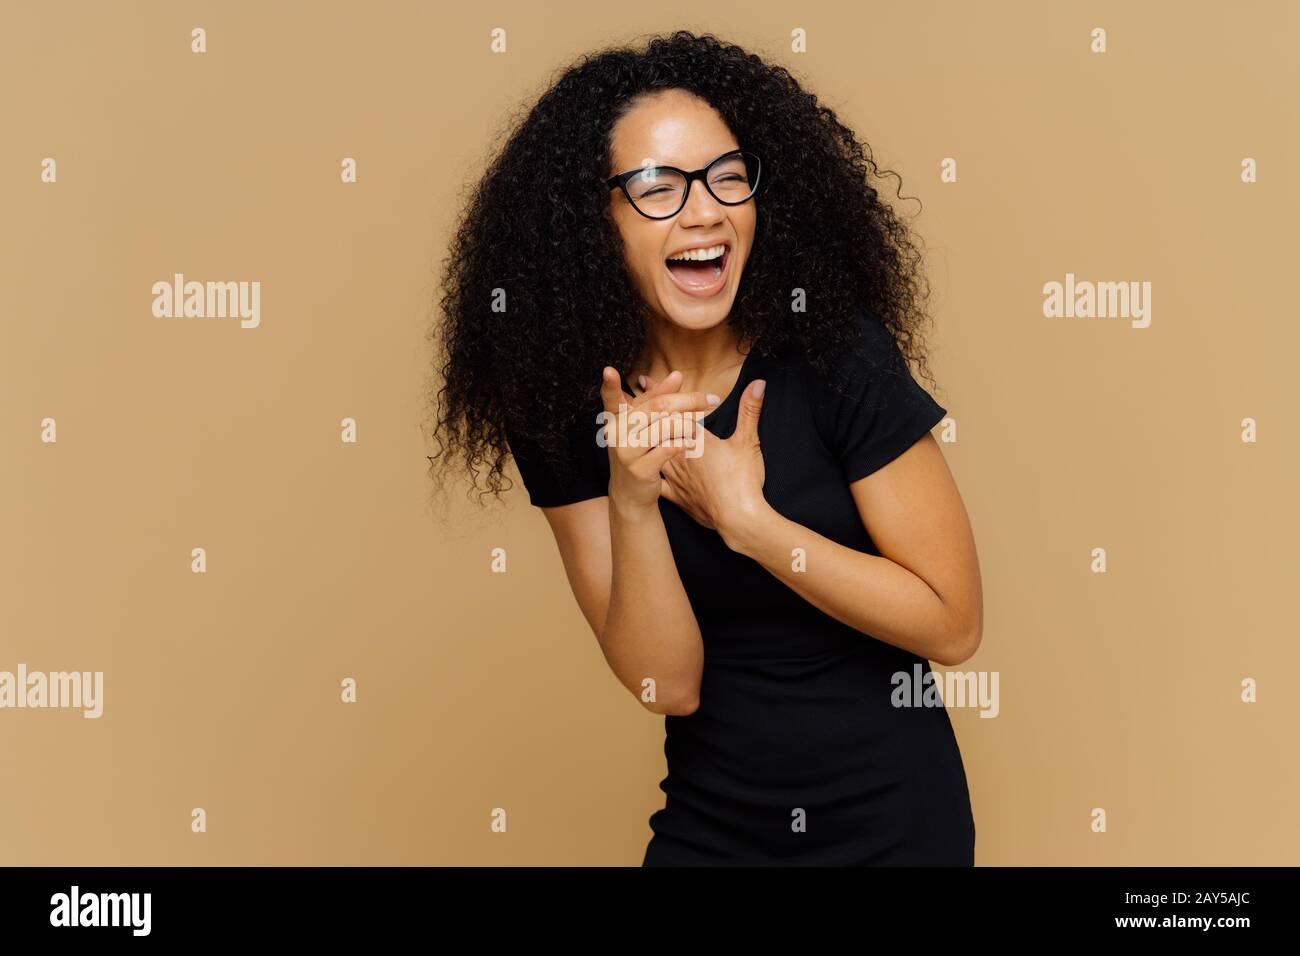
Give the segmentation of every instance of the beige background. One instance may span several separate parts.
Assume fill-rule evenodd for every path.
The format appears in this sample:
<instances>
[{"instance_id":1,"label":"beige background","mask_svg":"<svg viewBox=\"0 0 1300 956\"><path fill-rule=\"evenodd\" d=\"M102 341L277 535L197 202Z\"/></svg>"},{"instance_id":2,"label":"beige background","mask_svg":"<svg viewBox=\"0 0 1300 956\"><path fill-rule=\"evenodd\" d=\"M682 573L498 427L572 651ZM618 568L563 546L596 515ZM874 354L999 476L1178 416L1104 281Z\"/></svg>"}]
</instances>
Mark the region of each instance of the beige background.
<instances>
[{"instance_id":1,"label":"beige background","mask_svg":"<svg viewBox=\"0 0 1300 956\"><path fill-rule=\"evenodd\" d=\"M0 711L0 862L11 864L639 864L663 773L662 720L644 712L610 674L573 601L543 518L517 489L506 506L479 512L456 496L445 515L429 499L421 415L430 360L424 341L440 261L461 190L473 180L507 120L580 52L677 26L715 30L794 70L899 172L930 254L939 399L958 421L958 442L944 446L976 528L987 602L983 649L963 667L1001 673L1001 716L952 712L971 783L979 864L1278 864L1299 862L1296 676L1300 671L1296 226L1297 4L1067 3L571 3L17 3L0 7L3 530L1 668L104 670L105 715L96 722L71 711ZM1070 272L1082 279L1153 282L1153 324L1043 318L1041 286ZM151 284L177 272L193 279L262 282L262 324L153 318ZM359 183L338 182L342 157L358 158ZM491 548L508 548L509 573L489 573ZM338 702L342 677L359 680L359 703ZM1108 549L1109 573L1089 573L1091 548ZM939 162L957 157L960 181L940 184ZM508 29L508 53L487 52L494 26ZM1109 53L1088 52L1094 26L1108 29ZM1239 702L1242 678L1259 680L1259 703ZM190 573L191 548L207 548L208 573ZM491 808L508 810L508 833L489 832ZM359 443L340 442L342 418L358 419ZM58 419L58 444L39 442L44 417ZM1245 156L1259 161L1259 183L1239 182ZM1090 832L1091 808L1108 810L1108 833ZM208 30L208 53L189 52L194 26ZM45 156L58 160L58 184L38 180ZM1245 416L1259 421L1258 444L1239 441ZM793 28L808 30L808 53L789 52ZM190 832L191 808L207 810L208 833Z\"/></svg>"}]
</instances>

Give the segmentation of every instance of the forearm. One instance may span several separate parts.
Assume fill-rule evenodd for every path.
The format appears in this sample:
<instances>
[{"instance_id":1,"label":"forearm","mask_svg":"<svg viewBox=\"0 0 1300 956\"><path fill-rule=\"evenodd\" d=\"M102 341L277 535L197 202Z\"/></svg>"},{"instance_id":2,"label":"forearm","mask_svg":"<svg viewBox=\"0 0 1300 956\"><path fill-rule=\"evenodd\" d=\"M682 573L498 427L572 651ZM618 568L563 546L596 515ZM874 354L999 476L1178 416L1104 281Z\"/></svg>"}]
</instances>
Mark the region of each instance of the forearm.
<instances>
[{"instance_id":1,"label":"forearm","mask_svg":"<svg viewBox=\"0 0 1300 956\"><path fill-rule=\"evenodd\" d=\"M609 505L612 572L609 605L600 642L608 663L624 685L642 699L645 679L653 679L656 701L642 701L650 709L658 713L689 713L697 704L703 664L703 646L698 624L680 578L658 506L645 509L622 509L611 496Z\"/></svg>"},{"instance_id":2,"label":"forearm","mask_svg":"<svg viewBox=\"0 0 1300 956\"><path fill-rule=\"evenodd\" d=\"M723 536L730 549L748 556L821 611L856 630L930 660L953 664L963 659L968 637L958 616L926 581L896 562L841 545L779 514L767 504L727 528ZM802 560L796 566L795 549L802 549Z\"/></svg>"}]
</instances>

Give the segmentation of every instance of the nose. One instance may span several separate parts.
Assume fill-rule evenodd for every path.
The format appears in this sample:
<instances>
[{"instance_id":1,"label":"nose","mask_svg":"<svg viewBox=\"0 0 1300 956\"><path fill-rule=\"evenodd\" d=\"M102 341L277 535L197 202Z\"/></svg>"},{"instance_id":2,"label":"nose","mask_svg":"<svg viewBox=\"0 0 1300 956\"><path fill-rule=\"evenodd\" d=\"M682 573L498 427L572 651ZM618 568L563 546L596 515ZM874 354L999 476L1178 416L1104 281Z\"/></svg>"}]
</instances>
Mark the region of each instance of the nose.
<instances>
[{"instance_id":1,"label":"nose","mask_svg":"<svg viewBox=\"0 0 1300 956\"><path fill-rule=\"evenodd\" d=\"M725 207L716 200L708 190L702 180L696 180L691 184L686 203L677 218L683 227L692 226L711 226L720 222L726 217Z\"/></svg>"}]
</instances>

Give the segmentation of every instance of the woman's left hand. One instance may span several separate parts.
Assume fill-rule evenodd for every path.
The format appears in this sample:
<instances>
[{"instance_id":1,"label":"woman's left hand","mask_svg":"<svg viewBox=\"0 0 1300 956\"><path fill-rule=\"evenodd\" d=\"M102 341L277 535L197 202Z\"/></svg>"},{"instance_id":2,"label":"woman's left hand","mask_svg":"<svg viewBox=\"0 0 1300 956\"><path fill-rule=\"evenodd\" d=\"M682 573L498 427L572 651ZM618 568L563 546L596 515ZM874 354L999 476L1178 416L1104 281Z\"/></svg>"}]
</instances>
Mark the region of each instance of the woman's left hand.
<instances>
[{"instance_id":1,"label":"woman's left hand","mask_svg":"<svg viewBox=\"0 0 1300 956\"><path fill-rule=\"evenodd\" d=\"M758 436L758 428L765 382L758 380L749 385L742 394L734 433L728 439L721 439L702 428L700 452L696 457L679 456L669 460L662 471L661 495L679 507L704 527L715 529L726 540L748 520L769 507L762 491L765 479L765 469ZM653 380L646 377L647 387L654 388Z\"/></svg>"}]
</instances>

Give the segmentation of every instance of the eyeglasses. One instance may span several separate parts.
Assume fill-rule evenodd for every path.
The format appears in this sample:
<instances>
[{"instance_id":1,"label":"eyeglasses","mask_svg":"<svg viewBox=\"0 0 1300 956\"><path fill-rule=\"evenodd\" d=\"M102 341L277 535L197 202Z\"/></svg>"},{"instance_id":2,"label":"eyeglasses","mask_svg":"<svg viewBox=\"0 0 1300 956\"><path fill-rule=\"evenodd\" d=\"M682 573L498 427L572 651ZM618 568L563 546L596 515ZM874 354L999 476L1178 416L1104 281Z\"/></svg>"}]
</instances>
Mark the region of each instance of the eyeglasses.
<instances>
[{"instance_id":1,"label":"eyeglasses","mask_svg":"<svg viewBox=\"0 0 1300 956\"><path fill-rule=\"evenodd\" d=\"M649 219L665 219L674 216L685 206L692 182L697 179L701 180L710 194L721 204L731 206L743 204L753 196L758 186L761 170L761 160L757 154L744 150L733 150L721 155L700 170L688 171L665 165L648 166L616 175L605 182L610 189L620 188L636 212Z\"/></svg>"}]
</instances>

